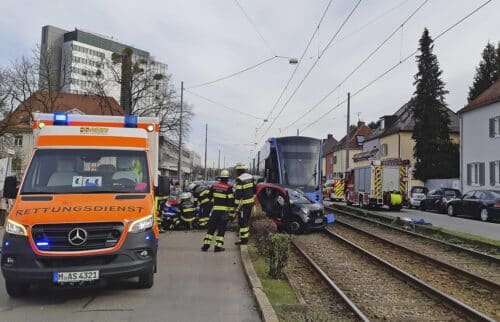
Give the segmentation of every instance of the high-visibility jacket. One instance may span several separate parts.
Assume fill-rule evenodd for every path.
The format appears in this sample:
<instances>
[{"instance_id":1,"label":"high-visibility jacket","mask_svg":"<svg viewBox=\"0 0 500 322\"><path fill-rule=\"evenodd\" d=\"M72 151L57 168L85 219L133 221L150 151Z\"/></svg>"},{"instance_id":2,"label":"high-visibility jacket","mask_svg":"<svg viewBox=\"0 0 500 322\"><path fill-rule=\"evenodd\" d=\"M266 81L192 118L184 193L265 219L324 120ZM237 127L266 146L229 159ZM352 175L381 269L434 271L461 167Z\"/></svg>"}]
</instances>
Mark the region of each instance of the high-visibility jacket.
<instances>
[{"instance_id":1,"label":"high-visibility jacket","mask_svg":"<svg viewBox=\"0 0 500 322\"><path fill-rule=\"evenodd\" d=\"M197 186L193 191L193 196L196 200L198 206L201 206L206 204L211 203L210 194L210 190L208 187L202 186Z\"/></svg>"},{"instance_id":2,"label":"high-visibility jacket","mask_svg":"<svg viewBox=\"0 0 500 322\"><path fill-rule=\"evenodd\" d=\"M212 214L225 214L234 211L234 200L233 187L229 184L225 182L221 182L213 185L210 189L210 197L213 203Z\"/></svg>"},{"instance_id":3,"label":"high-visibility jacket","mask_svg":"<svg viewBox=\"0 0 500 322\"><path fill-rule=\"evenodd\" d=\"M249 206L253 206L256 191L256 187L253 176L247 173L243 173L243 174L239 176L236 180L235 193L235 205L237 208L240 204L244 207Z\"/></svg>"},{"instance_id":4,"label":"high-visibility jacket","mask_svg":"<svg viewBox=\"0 0 500 322\"><path fill-rule=\"evenodd\" d=\"M178 207L178 214L180 215L180 219L183 221L191 223L195 218L196 216L196 208L193 202L192 202L188 200L187 201L183 201Z\"/></svg>"}]
</instances>

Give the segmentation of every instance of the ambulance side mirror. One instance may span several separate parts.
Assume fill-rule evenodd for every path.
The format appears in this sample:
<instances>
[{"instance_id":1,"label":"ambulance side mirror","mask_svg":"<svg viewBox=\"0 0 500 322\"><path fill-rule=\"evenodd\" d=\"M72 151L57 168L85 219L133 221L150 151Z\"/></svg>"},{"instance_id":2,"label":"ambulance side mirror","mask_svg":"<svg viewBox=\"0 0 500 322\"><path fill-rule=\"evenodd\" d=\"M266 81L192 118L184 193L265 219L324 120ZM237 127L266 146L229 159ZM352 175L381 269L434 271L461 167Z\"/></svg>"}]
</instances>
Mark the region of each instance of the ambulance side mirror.
<instances>
[{"instance_id":1,"label":"ambulance side mirror","mask_svg":"<svg viewBox=\"0 0 500 322\"><path fill-rule=\"evenodd\" d=\"M170 195L170 184L169 177L165 176L159 176L158 179L158 193L157 191L158 196L166 196Z\"/></svg>"},{"instance_id":2,"label":"ambulance side mirror","mask_svg":"<svg viewBox=\"0 0 500 322\"><path fill-rule=\"evenodd\" d=\"M3 197L9 199L15 199L17 195L17 180L16 176L9 176L5 178L5 180L3 190Z\"/></svg>"}]
</instances>

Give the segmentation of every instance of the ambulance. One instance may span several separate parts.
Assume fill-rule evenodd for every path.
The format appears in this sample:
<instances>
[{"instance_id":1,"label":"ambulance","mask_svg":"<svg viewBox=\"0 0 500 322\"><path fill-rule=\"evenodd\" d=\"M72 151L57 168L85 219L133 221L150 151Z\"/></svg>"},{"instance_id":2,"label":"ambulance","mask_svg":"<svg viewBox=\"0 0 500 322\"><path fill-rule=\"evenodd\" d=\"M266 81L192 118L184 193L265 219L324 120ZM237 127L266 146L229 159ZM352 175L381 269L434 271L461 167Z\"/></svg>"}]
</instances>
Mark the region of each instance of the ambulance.
<instances>
[{"instance_id":1,"label":"ambulance","mask_svg":"<svg viewBox=\"0 0 500 322\"><path fill-rule=\"evenodd\" d=\"M55 114L35 114L33 123L34 147L28 167L19 187L14 177L7 178L4 187L4 197L16 199L5 223L5 233L2 244L1 265L7 292L12 297L24 296L33 284L76 285L96 284L106 280L138 277L138 288L149 288L153 286L156 269L159 231L156 223L154 201L156 195L169 195L168 178L157 176L158 162L159 124L156 118L128 116L102 116Z\"/></svg>"}]
</instances>

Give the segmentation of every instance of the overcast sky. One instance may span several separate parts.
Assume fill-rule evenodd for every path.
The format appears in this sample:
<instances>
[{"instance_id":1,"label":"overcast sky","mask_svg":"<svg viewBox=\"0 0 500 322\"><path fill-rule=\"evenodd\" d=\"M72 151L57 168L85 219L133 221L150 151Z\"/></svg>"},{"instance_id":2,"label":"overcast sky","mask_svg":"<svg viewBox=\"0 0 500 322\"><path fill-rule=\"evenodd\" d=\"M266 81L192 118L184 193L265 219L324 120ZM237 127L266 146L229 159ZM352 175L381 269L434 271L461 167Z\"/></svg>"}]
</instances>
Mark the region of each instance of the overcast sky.
<instances>
[{"instance_id":1,"label":"overcast sky","mask_svg":"<svg viewBox=\"0 0 500 322\"><path fill-rule=\"evenodd\" d=\"M249 115L238 114L186 92L184 97L194 108L195 115L188 144L203 157L205 122L209 129L208 165L217 160L219 146L228 165L238 161L248 162L253 143L257 141L258 149L263 143L263 137L291 135L304 128L347 97L347 92L354 93L415 50L424 27L429 28L431 36L437 35L482 4L486 0L430 0L374 55L340 87L308 115L300 119L292 126L288 126L333 89L419 6L424 0L363 0L330 46L318 60L318 53L323 50L357 2L353 0L333 0L320 28L283 98L277 105L268 123L262 123L274 105L295 67L285 59L274 59L250 71L211 85L195 88L191 91ZM238 0L254 24L250 23L235 0L214 0L116 1L88 0L84 1L50 0L40 1L2 0L2 18L0 22L0 64L5 65L20 56L27 55L40 40L42 26L48 24L71 30L75 27L111 36L118 41L149 51L157 60L166 63L177 89L183 79L187 88L225 76L274 56L300 57L328 4L329 0ZM500 40L500 3L494 0L477 13L435 42L435 52L443 70L443 78L450 93L447 97L448 106L455 112L465 105L468 90L483 47L489 41L496 42ZM416 59L412 58L351 99L351 119L354 124L359 119L368 122L393 113L413 95L413 76L416 71ZM347 105L343 104L300 133L307 136L322 138L331 132L338 140L345 134ZM314 63L314 68L293 97L289 97ZM282 114L266 132L273 119L286 102ZM265 41L258 35L255 25Z\"/></svg>"}]
</instances>

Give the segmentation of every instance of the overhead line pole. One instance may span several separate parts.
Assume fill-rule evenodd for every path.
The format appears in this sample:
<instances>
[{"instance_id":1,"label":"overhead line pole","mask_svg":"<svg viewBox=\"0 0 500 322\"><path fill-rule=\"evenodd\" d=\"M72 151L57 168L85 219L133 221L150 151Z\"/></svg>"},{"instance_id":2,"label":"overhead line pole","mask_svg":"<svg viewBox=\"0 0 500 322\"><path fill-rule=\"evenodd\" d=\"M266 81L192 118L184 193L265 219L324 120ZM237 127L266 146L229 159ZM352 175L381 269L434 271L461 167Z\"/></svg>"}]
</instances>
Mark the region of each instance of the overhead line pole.
<instances>
[{"instance_id":1,"label":"overhead line pole","mask_svg":"<svg viewBox=\"0 0 500 322\"><path fill-rule=\"evenodd\" d=\"M183 106L183 96L184 88L183 81L181 81L181 88L180 107L180 111L179 132L179 137L178 158L178 181L181 186L181 188L183 188L182 177L182 170L181 166L182 162L182 136Z\"/></svg>"},{"instance_id":2,"label":"overhead line pole","mask_svg":"<svg viewBox=\"0 0 500 322\"><path fill-rule=\"evenodd\" d=\"M347 101L347 125L346 144L346 172L349 168L349 159L350 137L349 139L350 131L350 92L348 92Z\"/></svg>"},{"instance_id":3,"label":"overhead line pole","mask_svg":"<svg viewBox=\"0 0 500 322\"><path fill-rule=\"evenodd\" d=\"M207 147L208 129L208 125L206 122L205 144L205 151L204 168L204 179L207 180L208 180L207 175Z\"/></svg>"}]
</instances>

